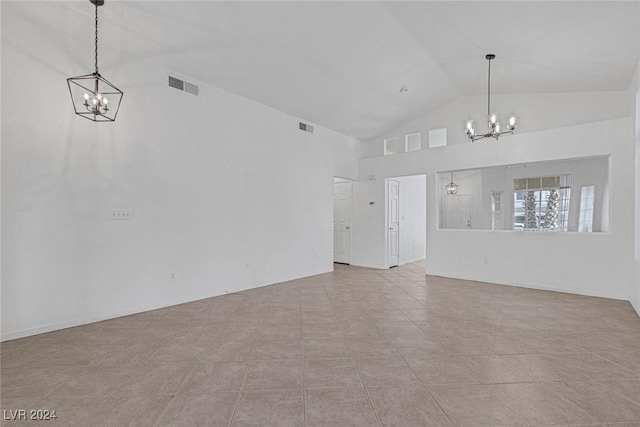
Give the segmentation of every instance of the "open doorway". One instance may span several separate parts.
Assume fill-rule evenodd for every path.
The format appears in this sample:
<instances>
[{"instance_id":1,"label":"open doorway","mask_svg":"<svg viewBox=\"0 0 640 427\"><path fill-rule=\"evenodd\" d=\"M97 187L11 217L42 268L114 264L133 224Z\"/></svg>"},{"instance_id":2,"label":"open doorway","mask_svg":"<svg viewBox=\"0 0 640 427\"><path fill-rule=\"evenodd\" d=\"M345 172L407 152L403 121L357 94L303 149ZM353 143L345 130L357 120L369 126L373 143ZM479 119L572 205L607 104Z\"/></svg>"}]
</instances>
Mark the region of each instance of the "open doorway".
<instances>
[{"instance_id":1,"label":"open doorway","mask_svg":"<svg viewBox=\"0 0 640 427\"><path fill-rule=\"evenodd\" d=\"M334 263L351 264L351 224L352 190L352 181L335 177L333 185L334 219L333 241L334 255Z\"/></svg>"},{"instance_id":2,"label":"open doorway","mask_svg":"<svg viewBox=\"0 0 640 427\"><path fill-rule=\"evenodd\" d=\"M388 178L386 188L386 234L387 262L389 268L425 259L426 251L426 175L416 175Z\"/></svg>"}]
</instances>

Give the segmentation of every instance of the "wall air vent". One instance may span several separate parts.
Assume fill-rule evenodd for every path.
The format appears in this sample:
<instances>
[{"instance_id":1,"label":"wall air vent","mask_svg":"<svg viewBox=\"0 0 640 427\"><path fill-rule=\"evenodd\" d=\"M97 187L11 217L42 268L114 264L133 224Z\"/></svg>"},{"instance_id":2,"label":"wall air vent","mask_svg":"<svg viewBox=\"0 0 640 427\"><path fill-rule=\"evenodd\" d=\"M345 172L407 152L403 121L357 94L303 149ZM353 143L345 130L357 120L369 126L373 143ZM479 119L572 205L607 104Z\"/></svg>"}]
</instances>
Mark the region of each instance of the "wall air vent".
<instances>
[{"instance_id":1,"label":"wall air vent","mask_svg":"<svg viewBox=\"0 0 640 427\"><path fill-rule=\"evenodd\" d=\"M172 76L169 76L169 86L177 89L183 91L190 93L197 96L199 93L199 89L198 85L188 82Z\"/></svg>"},{"instance_id":2,"label":"wall air vent","mask_svg":"<svg viewBox=\"0 0 640 427\"><path fill-rule=\"evenodd\" d=\"M169 86L180 90L184 90L184 81L179 79L172 76L169 76Z\"/></svg>"},{"instance_id":3,"label":"wall air vent","mask_svg":"<svg viewBox=\"0 0 640 427\"><path fill-rule=\"evenodd\" d=\"M184 84L184 91L192 94L197 96L199 93L199 87L195 84L188 82L185 81Z\"/></svg>"},{"instance_id":4,"label":"wall air vent","mask_svg":"<svg viewBox=\"0 0 640 427\"><path fill-rule=\"evenodd\" d=\"M299 122L299 129L313 134L314 130L313 126L306 124L302 122Z\"/></svg>"}]
</instances>

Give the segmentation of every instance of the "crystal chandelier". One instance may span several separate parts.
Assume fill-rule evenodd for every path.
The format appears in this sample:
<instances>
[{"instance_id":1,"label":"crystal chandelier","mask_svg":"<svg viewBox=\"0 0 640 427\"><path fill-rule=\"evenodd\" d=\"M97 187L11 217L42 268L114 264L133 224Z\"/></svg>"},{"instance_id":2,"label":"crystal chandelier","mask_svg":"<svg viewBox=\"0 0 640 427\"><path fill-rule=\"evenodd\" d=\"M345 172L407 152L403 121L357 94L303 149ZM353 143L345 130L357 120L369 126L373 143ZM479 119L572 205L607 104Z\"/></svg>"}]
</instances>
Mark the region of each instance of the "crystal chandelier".
<instances>
[{"instance_id":1,"label":"crystal chandelier","mask_svg":"<svg viewBox=\"0 0 640 427\"><path fill-rule=\"evenodd\" d=\"M104 0L89 0L95 7L95 70L93 73L75 77L68 78L67 81L74 109L76 114L83 117L96 122L111 122L115 121L120 105L124 93L99 74L98 63L98 6L104 5Z\"/></svg>"},{"instance_id":2,"label":"crystal chandelier","mask_svg":"<svg viewBox=\"0 0 640 427\"><path fill-rule=\"evenodd\" d=\"M451 179L450 183L445 186L446 194L449 195L453 195L457 194L458 186L458 185L453 182L453 171L451 171Z\"/></svg>"},{"instance_id":3,"label":"crystal chandelier","mask_svg":"<svg viewBox=\"0 0 640 427\"><path fill-rule=\"evenodd\" d=\"M493 137L497 140L501 134L513 134L516 127L516 120L515 116L510 116L506 130L501 131L501 127L496 113L491 113L490 94L491 72L491 60L495 59L495 54L487 54L486 58L488 61L488 106L487 110L489 131L484 134L477 135L473 125L473 120L469 120L466 125L466 135L474 142L477 140L489 137Z\"/></svg>"}]
</instances>

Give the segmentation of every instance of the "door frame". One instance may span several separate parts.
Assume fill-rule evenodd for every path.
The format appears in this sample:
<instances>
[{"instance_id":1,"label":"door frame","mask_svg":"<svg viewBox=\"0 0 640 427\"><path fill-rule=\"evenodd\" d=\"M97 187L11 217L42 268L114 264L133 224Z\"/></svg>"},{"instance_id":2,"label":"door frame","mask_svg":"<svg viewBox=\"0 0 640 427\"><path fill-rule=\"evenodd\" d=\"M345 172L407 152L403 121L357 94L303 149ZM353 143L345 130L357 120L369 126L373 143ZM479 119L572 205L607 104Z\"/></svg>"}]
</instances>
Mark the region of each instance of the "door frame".
<instances>
[{"instance_id":1,"label":"door frame","mask_svg":"<svg viewBox=\"0 0 640 427\"><path fill-rule=\"evenodd\" d=\"M400 183L397 177L389 177L385 179L385 188L384 192L385 196L385 211L384 216L385 232L384 236L385 248L385 265L386 269L391 268L390 241L389 236L390 224L389 211L390 205L389 188L390 180L398 181L398 189ZM400 228L400 221L398 221L398 259L399 262L399 257L400 243L399 241L400 237L399 226ZM398 190L398 210L401 202L400 198L400 194ZM401 265L398 261L397 266Z\"/></svg>"},{"instance_id":2,"label":"door frame","mask_svg":"<svg viewBox=\"0 0 640 427\"><path fill-rule=\"evenodd\" d=\"M385 249L384 268L389 269L391 264L390 260L389 233L389 181L390 179L399 181L399 191L402 184L402 178L413 177L421 177L424 181L424 193L420 195L416 196L412 192L406 193L407 189L404 190L405 198L422 197L425 203L425 209L423 215L412 217L424 224L423 245L422 249L423 257L426 258L427 254L427 241L429 236L428 217L430 208L428 196L429 192L429 175L426 173L416 173L408 175L397 175L391 176L385 179L384 190L384 226L384 239ZM404 221L403 211L401 207L403 198L400 191L398 192L399 206L398 253L398 267L410 262L414 262L416 260L403 260L401 255L402 251L402 241L407 242L407 240L403 240L403 233L407 233L407 228L403 228L402 224Z\"/></svg>"}]
</instances>

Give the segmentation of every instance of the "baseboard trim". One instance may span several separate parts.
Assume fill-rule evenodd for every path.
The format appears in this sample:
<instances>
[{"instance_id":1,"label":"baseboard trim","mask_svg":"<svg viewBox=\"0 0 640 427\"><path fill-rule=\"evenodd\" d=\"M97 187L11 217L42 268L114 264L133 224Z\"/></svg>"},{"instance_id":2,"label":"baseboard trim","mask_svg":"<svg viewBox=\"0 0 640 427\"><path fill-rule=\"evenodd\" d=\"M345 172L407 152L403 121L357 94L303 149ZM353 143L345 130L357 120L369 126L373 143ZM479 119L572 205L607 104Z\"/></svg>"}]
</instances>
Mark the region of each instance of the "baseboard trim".
<instances>
[{"instance_id":1,"label":"baseboard trim","mask_svg":"<svg viewBox=\"0 0 640 427\"><path fill-rule=\"evenodd\" d=\"M86 325L92 323L109 320L117 318L146 312L150 311L224 295L228 294L218 294L194 298L187 298L166 304L143 306L133 309L119 311L97 316L91 316L78 319L73 319L42 326L9 333L0 335L0 342L2 342L55 331L68 328ZM495 285L508 286L539 290L549 291L593 297L621 300L628 300L638 315L640 317L640 301L636 301L631 297L619 297L597 293L585 292L577 292L572 289L535 285L491 282L474 277L466 277L463 275L443 275L435 273L429 273L428 275L485 283ZM272 283L239 289L235 290L229 294L276 284ZM331 270L323 271L307 276L302 276L289 279L286 281L315 276L316 275L331 272L333 268ZM376 267L361 266L364 267L380 269ZM418 261L418 260L406 262L408 263Z\"/></svg>"},{"instance_id":2,"label":"baseboard trim","mask_svg":"<svg viewBox=\"0 0 640 427\"><path fill-rule=\"evenodd\" d=\"M361 264L351 262L353 263L348 264L355 267L371 268L369 269L383 270L387 269L387 268L375 265Z\"/></svg>"},{"instance_id":3,"label":"baseboard trim","mask_svg":"<svg viewBox=\"0 0 640 427\"><path fill-rule=\"evenodd\" d=\"M205 299L210 297L198 298L192 299L187 298L177 301L173 301L169 304L162 304L145 306L141 306L126 310L113 312L101 315L84 317L77 319L72 319L60 322L52 323L47 325L26 329L5 334L2 334L1 339L2 342L9 340L17 339L50 332L89 324L131 315L138 314L146 312ZM239 292L240 290L233 292Z\"/></svg>"},{"instance_id":4,"label":"baseboard trim","mask_svg":"<svg viewBox=\"0 0 640 427\"><path fill-rule=\"evenodd\" d=\"M631 305L634 309L640 318L640 301L636 301L632 296L631 298L630 296L629 301Z\"/></svg>"},{"instance_id":5,"label":"baseboard trim","mask_svg":"<svg viewBox=\"0 0 640 427\"><path fill-rule=\"evenodd\" d=\"M404 265L412 263L419 261L421 261L425 260L425 257L420 257L415 259L404 261L400 264L403 265Z\"/></svg>"},{"instance_id":6,"label":"baseboard trim","mask_svg":"<svg viewBox=\"0 0 640 427\"><path fill-rule=\"evenodd\" d=\"M89 324L141 313L206 299L263 287L322 274L328 273L332 271L323 268L309 275L292 277L283 281L235 289L231 292L219 294L200 296L193 298L187 298L160 304L144 306L121 311L117 311L101 315L84 317L77 319L71 319L46 325L3 334L0 335L0 342L12 340L55 331Z\"/></svg>"},{"instance_id":7,"label":"baseboard trim","mask_svg":"<svg viewBox=\"0 0 640 427\"><path fill-rule=\"evenodd\" d=\"M574 289L568 288L539 285L523 284L517 284L510 282L489 281L489 280L477 277L468 277L464 275L448 275L439 274L436 272L429 272L425 274L439 277L450 278L484 283L492 285L509 286L530 289L556 292L569 294L618 300L627 301L629 300L628 296L619 295L619 296L595 292L583 291L579 292Z\"/></svg>"}]
</instances>

